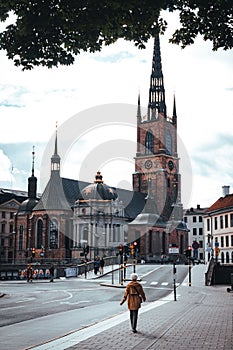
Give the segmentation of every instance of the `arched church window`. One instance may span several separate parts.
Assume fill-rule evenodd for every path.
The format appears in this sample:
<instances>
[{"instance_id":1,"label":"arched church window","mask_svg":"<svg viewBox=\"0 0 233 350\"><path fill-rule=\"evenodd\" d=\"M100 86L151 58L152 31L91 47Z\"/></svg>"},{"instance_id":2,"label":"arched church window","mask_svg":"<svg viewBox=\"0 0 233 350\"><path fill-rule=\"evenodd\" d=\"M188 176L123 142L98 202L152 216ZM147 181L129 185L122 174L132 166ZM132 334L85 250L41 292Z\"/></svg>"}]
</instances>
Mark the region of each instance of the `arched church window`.
<instances>
[{"instance_id":1,"label":"arched church window","mask_svg":"<svg viewBox=\"0 0 233 350\"><path fill-rule=\"evenodd\" d=\"M154 136L150 130L149 131L148 130L146 134L145 147L145 153L148 154L153 154L154 152Z\"/></svg>"},{"instance_id":2,"label":"arched church window","mask_svg":"<svg viewBox=\"0 0 233 350\"><path fill-rule=\"evenodd\" d=\"M162 237L162 251L164 255L166 252L166 245L167 247L166 240L166 234L167 233L163 232Z\"/></svg>"},{"instance_id":3,"label":"arched church window","mask_svg":"<svg viewBox=\"0 0 233 350\"><path fill-rule=\"evenodd\" d=\"M40 249L42 245L42 235L43 227L43 223L41 219L40 218L37 222L37 235L36 244L36 248Z\"/></svg>"},{"instance_id":4,"label":"arched church window","mask_svg":"<svg viewBox=\"0 0 233 350\"><path fill-rule=\"evenodd\" d=\"M19 230L19 250L23 250L23 234L24 230L23 225L20 225Z\"/></svg>"},{"instance_id":5,"label":"arched church window","mask_svg":"<svg viewBox=\"0 0 233 350\"><path fill-rule=\"evenodd\" d=\"M167 154L171 155L172 151L172 142L171 135L169 131L166 131L166 140L165 138L166 146L166 154Z\"/></svg>"},{"instance_id":6,"label":"arched church window","mask_svg":"<svg viewBox=\"0 0 233 350\"><path fill-rule=\"evenodd\" d=\"M57 249L58 247L58 224L57 220L54 219L50 221L49 239L49 248L52 249Z\"/></svg>"}]
</instances>

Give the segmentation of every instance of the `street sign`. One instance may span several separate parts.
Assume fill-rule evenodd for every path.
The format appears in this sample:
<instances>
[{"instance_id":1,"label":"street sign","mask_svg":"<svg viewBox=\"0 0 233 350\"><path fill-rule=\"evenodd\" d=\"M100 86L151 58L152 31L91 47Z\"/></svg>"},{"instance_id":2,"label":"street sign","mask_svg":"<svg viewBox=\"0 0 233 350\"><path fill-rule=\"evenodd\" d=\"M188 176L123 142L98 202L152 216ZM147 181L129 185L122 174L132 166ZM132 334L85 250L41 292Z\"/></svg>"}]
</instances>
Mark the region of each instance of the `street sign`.
<instances>
[{"instance_id":1,"label":"street sign","mask_svg":"<svg viewBox=\"0 0 233 350\"><path fill-rule=\"evenodd\" d=\"M194 241L192 245L192 248L195 249L199 249L199 243L196 241Z\"/></svg>"},{"instance_id":2,"label":"street sign","mask_svg":"<svg viewBox=\"0 0 233 350\"><path fill-rule=\"evenodd\" d=\"M177 247L173 247L169 248L169 254L179 254L179 248Z\"/></svg>"}]
</instances>

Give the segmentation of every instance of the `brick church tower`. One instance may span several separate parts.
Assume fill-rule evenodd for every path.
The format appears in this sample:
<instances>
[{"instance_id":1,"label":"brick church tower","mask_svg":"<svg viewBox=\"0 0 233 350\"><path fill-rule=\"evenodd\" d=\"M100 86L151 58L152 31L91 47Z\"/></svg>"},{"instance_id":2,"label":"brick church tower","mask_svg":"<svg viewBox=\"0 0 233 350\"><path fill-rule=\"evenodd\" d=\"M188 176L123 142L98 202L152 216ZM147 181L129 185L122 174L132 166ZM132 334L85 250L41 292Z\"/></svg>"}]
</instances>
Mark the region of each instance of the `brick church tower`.
<instances>
[{"instance_id":1,"label":"brick church tower","mask_svg":"<svg viewBox=\"0 0 233 350\"><path fill-rule=\"evenodd\" d=\"M177 150L177 118L175 96L174 99L172 116L168 116L166 107L164 83L162 70L159 35L154 41L152 68L150 79L149 98L148 107L146 116L142 116L140 104L140 95L138 98L137 121L137 147L135 159L135 171L133 174L133 191L145 194L145 205L143 211L129 224L128 235L128 243L137 242L138 255L149 261L160 261L161 257L173 259L169 254L170 248L175 246L179 251L179 257L181 260L188 243L188 230L185 224L182 220L183 212L181 201L181 177L179 173L179 160Z\"/></svg>"},{"instance_id":2,"label":"brick church tower","mask_svg":"<svg viewBox=\"0 0 233 350\"><path fill-rule=\"evenodd\" d=\"M167 115L165 99L165 93L163 77L161 60L159 36L157 36L154 42L154 47L152 69L150 80L148 111L146 116L141 117L140 96L138 98L137 125L137 151L135 159L135 172L133 175L133 188L135 192L139 192L146 193L150 198L152 206L149 210L158 214L164 221L168 221L171 217L171 215L182 218L182 211L177 212L174 208L181 202L180 187L179 161L177 153L177 120L175 98L174 99L173 114L171 118Z\"/></svg>"}]
</instances>

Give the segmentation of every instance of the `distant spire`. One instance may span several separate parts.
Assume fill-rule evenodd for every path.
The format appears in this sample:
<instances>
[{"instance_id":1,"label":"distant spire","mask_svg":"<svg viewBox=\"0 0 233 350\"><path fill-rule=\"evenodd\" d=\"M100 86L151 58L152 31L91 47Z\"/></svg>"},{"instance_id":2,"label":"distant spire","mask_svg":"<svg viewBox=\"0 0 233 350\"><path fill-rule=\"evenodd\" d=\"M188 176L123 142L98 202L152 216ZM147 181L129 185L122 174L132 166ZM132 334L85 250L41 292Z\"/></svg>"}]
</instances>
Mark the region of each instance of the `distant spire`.
<instances>
[{"instance_id":1,"label":"distant spire","mask_svg":"<svg viewBox=\"0 0 233 350\"><path fill-rule=\"evenodd\" d=\"M138 97L138 104L137 113L137 117L140 117L141 119L141 113L140 98L140 92L139 90Z\"/></svg>"},{"instance_id":2,"label":"distant spire","mask_svg":"<svg viewBox=\"0 0 233 350\"><path fill-rule=\"evenodd\" d=\"M177 119L176 109L176 105L175 94L174 94L173 109L173 114L172 121L174 125L176 125Z\"/></svg>"},{"instance_id":3,"label":"distant spire","mask_svg":"<svg viewBox=\"0 0 233 350\"><path fill-rule=\"evenodd\" d=\"M57 155L57 121L56 124L56 131L55 142L55 146L54 155Z\"/></svg>"},{"instance_id":4,"label":"distant spire","mask_svg":"<svg viewBox=\"0 0 233 350\"><path fill-rule=\"evenodd\" d=\"M32 155L32 172L31 177L28 178L28 195L29 199L36 199L37 187L37 179L34 175L34 171L35 155L35 146L33 146Z\"/></svg>"},{"instance_id":5,"label":"distant spire","mask_svg":"<svg viewBox=\"0 0 233 350\"><path fill-rule=\"evenodd\" d=\"M57 138L57 124L56 122L56 127L55 142L54 153L52 157L51 158L51 171L58 171L60 174L60 156L58 155Z\"/></svg>"},{"instance_id":6,"label":"distant spire","mask_svg":"<svg viewBox=\"0 0 233 350\"><path fill-rule=\"evenodd\" d=\"M141 113L140 98L140 93L139 91L138 98L138 102L137 117L137 154L139 154L140 150L140 129L141 117Z\"/></svg>"},{"instance_id":7,"label":"distant spire","mask_svg":"<svg viewBox=\"0 0 233 350\"><path fill-rule=\"evenodd\" d=\"M163 77L162 69L159 34L155 36L154 43L154 47L152 65L152 71L150 81L149 97L148 110L148 119L152 119L157 118L159 113L163 114L165 118L167 117L165 99L165 93Z\"/></svg>"},{"instance_id":8,"label":"distant spire","mask_svg":"<svg viewBox=\"0 0 233 350\"><path fill-rule=\"evenodd\" d=\"M32 175L30 176L34 176L34 172L35 160L35 147L33 144L32 151Z\"/></svg>"}]
</instances>

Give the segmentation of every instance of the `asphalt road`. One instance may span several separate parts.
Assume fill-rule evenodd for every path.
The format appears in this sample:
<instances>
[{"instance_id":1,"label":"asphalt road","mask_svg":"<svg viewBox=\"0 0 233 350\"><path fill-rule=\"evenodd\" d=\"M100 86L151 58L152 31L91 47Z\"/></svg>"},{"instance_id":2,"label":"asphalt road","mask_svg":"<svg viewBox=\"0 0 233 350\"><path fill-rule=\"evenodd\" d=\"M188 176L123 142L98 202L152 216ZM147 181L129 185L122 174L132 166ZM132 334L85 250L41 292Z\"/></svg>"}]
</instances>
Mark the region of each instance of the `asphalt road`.
<instances>
[{"instance_id":1,"label":"asphalt road","mask_svg":"<svg viewBox=\"0 0 233 350\"><path fill-rule=\"evenodd\" d=\"M49 281L28 283L20 281L8 281L0 282L0 292L6 294L0 301L0 330L1 348L5 350L22 350L68 333L78 329L92 325L104 319L109 318L117 314L127 312L127 307L125 303L121 308L119 302L122 296L124 289L120 288L109 287L113 280L111 275L107 275L100 279L94 280L87 280L80 278L75 278L64 280L59 280L54 283L47 282ZM173 288L174 278L172 265L141 265L136 268L147 296L147 303L160 299L173 292ZM177 285L183 281L188 272L187 266L179 265L177 267L176 281ZM114 276L114 283L119 286L118 282L119 272L116 272ZM131 271L127 271L127 278L128 276Z\"/></svg>"}]
</instances>

